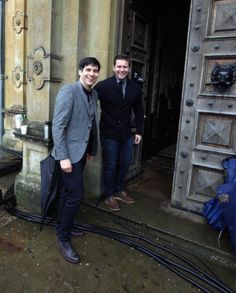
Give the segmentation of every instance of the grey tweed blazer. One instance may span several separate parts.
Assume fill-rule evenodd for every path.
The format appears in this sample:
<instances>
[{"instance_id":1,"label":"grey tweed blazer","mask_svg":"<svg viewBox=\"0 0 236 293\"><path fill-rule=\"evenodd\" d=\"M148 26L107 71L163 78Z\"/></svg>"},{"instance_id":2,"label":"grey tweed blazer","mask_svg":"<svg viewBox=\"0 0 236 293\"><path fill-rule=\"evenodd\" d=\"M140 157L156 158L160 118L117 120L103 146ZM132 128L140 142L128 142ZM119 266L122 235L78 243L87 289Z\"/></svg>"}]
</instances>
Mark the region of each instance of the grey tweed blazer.
<instances>
[{"instance_id":1,"label":"grey tweed blazer","mask_svg":"<svg viewBox=\"0 0 236 293\"><path fill-rule=\"evenodd\" d=\"M91 155L95 155L97 151L98 135L97 137L98 129L98 121L96 104L97 106L97 92L93 89L91 93L95 113L95 117L93 120L89 114L89 106L86 95L83 90L81 83L78 80L76 83L63 85L59 91L56 100L52 124L53 148L51 154L56 160L70 159L72 163L78 162L83 156L86 150L89 140L90 132L92 128L92 145L90 153Z\"/></svg>"}]
</instances>

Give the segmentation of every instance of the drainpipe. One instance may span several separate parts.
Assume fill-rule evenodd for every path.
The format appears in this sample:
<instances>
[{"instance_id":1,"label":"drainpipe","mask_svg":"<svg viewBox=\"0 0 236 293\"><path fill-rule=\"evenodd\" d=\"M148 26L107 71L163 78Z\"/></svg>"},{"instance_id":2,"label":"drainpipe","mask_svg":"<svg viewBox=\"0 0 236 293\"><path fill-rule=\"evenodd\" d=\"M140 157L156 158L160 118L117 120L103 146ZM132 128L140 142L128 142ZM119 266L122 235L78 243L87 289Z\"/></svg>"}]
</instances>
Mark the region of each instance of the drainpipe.
<instances>
[{"instance_id":1,"label":"drainpipe","mask_svg":"<svg viewBox=\"0 0 236 293\"><path fill-rule=\"evenodd\" d=\"M4 93L4 78L5 80L4 73L4 60L5 56L4 47L4 22L5 4L5 0L0 0L0 145L2 144L3 128L3 113Z\"/></svg>"}]
</instances>

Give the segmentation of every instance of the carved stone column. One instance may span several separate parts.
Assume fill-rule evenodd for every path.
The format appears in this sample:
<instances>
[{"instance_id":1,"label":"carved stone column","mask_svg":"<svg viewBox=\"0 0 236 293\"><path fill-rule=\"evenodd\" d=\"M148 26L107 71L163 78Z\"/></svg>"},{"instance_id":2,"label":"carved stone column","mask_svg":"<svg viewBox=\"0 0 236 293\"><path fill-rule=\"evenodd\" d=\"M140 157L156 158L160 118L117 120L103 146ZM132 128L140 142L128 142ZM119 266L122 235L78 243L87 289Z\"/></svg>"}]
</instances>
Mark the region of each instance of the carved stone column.
<instances>
[{"instance_id":1,"label":"carved stone column","mask_svg":"<svg viewBox=\"0 0 236 293\"><path fill-rule=\"evenodd\" d=\"M62 50L61 33L63 25L62 19L63 9L63 1L42 0L40 1L27 1L27 8L28 28L27 35L27 58L26 56L27 71L26 78L27 78L26 101L28 124L28 131L27 135L22 135L18 132L14 132L15 136L21 140L23 144L23 167L21 171L17 176L15 182L15 193L18 206L23 209L31 211L35 213L40 213L40 161L47 156L51 142L43 138L43 123L52 119L55 97L63 78L63 65ZM17 74L21 75L18 68Z\"/></svg>"},{"instance_id":2,"label":"carved stone column","mask_svg":"<svg viewBox=\"0 0 236 293\"><path fill-rule=\"evenodd\" d=\"M4 90L4 107L3 111L4 115L4 126L3 145L12 149L21 150L22 146L22 142L14 136L15 120L14 118L16 114L25 114L26 112L25 96L26 86L26 40L27 20L27 16L25 0L20 0L18 1L5 1L5 67Z\"/></svg>"}]
</instances>

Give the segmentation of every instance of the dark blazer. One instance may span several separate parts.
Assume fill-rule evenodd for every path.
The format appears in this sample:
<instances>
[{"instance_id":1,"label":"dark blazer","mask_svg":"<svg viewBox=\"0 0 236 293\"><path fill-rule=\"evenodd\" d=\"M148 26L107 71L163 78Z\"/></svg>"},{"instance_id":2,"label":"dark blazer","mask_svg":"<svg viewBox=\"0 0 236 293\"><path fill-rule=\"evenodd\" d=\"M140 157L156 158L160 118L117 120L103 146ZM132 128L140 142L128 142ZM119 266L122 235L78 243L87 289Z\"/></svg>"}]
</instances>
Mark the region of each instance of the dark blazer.
<instances>
[{"instance_id":1,"label":"dark blazer","mask_svg":"<svg viewBox=\"0 0 236 293\"><path fill-rule=\"evenodd\" d=\"M89 111L89 106L86 94L84 92L81 83L78 81L75 83L62 86L57 96L54 112L52 127L53 140L54 146L52 151L52 155L57 160L70 159L72 163L78 162L83 156L87 148L90 139L92 139L91 149L89 150L89 154L94 155L96 154L98 141L97 136L97 110L96 112L97 94L93 89L91 93L95 114L94 120L91 119ZM92 137L89 135L92 128Z\"/></svg>"},{"instance_id":2,"label":"dark blazer","mask_svg":"<svg viewBox=\"0 0 236 293\"><path fill-rule=\"evenodd\" d=\"M132 131L132 127L135 126L136 130L134 133L143 135L144 113L142 101L142 90L140 86L134 81L130 79L127 79L126 90L124 99L122 96L122 93L120 89L117 84L117 81L115 76L109 78L99 82L94 88L97 92L101 107L100 132L100 136L104 138L108 138L120 141L127 139L133 135ZM135 124L136 125L132 125L132 117L134 117Z\"/></svg>"}]
</instances>

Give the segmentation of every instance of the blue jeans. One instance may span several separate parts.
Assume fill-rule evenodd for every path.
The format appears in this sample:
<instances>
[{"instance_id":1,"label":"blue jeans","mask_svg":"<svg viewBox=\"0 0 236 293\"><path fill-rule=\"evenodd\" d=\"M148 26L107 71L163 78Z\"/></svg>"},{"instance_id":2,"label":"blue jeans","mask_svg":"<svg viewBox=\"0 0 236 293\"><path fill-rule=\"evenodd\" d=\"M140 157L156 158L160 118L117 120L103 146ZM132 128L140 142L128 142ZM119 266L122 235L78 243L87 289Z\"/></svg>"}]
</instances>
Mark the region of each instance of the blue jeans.
<instances>
[{"instance_id":1,"label":"blue jeans","mask_svg":"<svg viewBox=\"0 0 236 293\"><path fill-rule=\"evenodd\" d=\"M123 142L119 142L111 139L101 138L101 142L103 157L103 162L104 194L106 198L114 195L115 193L120 192L125 190L125 181L126 177L131 161L132 155L133 139L131 136L129 139Z\"/></svg>"},{"instance_id":2,"label":"blue jeans","mask_svg":"<svg viewBox=\"0 0 236 293\"><path fill-rule=\"evenodd\" d=\"M60 241L69 241L71 236L71 231L76 214L79 210L84 194L83 176L83 172L86 160L86 155L80 161L72 165L72 172L68 173L62 172L63 180L63 187L59 202L58 211L57 223L56 227L57 231L57 235Z\"/></svg>"}]
</instances>

